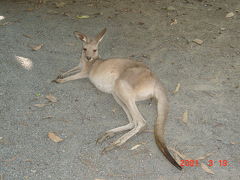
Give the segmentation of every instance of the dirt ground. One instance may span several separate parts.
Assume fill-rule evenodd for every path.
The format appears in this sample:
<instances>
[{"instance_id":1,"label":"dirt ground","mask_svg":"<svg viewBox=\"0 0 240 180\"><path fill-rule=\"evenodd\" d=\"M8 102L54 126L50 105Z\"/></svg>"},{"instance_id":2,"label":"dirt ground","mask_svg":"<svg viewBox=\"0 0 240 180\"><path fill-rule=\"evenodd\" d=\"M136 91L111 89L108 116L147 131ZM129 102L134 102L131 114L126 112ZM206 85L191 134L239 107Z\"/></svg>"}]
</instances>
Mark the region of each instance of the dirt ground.
<instances>
[{"instance_id":1,"label":"dirt ground","mask_svg":"<svg viewBox=\"0 0 240 180\"><path fill-rule=\"evenodd\" d=\"M240 0L124 0L120 1L108 0L46 0L42 5L32 1L8 1L0 0L0 148L0 180L88 180L101 179L105 180L126 179L147 180L224 179L240 179L240 102L239 86L240 72ZM63 84L50 83L58 74L69 69L78 64L81 51L82 43L73 36L73 31L79 31L90 35L94 35L106 26L107 30L106 36L100 45L100 53L103 58L116 57L128 57L146 63L165 85L168 90L171 108L165 130L165 137L168 147L179 152L182 158L195 160L202 156L199 161L199 165L187 166L181 171L172 166L160 152L155 144L152 131L154 121L156 117L156 102L149 101L138 103L138 107L146 119L148 124L147 130L133 138L120 148L103 155L101 153L102 149L119 136L112 138L101 144L96 144L96 139L105 131L127 123L127 117L111 96L98 91L87 79L74 81ZM48 136L48 132L53 132L64 141L55 143ZM50 94L57 98L57 102L50 102L44 97ZM213 166L203 169L201 163L207 164L214 162ZM179 158L174 151L170 151L175 157Z\"/></svg>"}]
</instances>

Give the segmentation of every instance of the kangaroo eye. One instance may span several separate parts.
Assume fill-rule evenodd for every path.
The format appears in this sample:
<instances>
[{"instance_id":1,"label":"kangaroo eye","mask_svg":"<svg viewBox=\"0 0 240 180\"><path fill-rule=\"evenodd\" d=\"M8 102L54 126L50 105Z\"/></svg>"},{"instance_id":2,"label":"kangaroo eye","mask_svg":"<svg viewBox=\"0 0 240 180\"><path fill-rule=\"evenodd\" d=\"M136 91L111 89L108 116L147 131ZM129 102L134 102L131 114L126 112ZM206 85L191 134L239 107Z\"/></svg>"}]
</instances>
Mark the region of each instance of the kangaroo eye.
<instances>
[{"instance_id":1,"label":"kangaroo eye","mask_svg":"<svg viewBox=\"0 0 240 180\"><path fill-rule=\"evenodd\" d=\"M85 51L87 51L87 49L85 48L82 49Z\"/></svg>"},{"instance_id":2,"label":"kangaroo eye","mask_svg":"<svg viewBox=\"0 0 240 180\"><path fill-rule=\"evenodd\" d=\"M94 49L93 52L96 52L98 50Z\"/></svg>"}]
</instances>

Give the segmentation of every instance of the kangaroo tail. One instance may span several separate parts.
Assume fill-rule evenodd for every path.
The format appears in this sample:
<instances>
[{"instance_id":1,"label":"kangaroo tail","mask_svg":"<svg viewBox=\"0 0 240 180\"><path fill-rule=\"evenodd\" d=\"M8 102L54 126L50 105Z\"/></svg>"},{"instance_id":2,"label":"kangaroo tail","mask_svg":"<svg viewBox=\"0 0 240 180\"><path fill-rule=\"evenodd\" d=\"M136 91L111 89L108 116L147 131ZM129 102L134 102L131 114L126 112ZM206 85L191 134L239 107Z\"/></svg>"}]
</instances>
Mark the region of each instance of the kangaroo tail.
<instances>
[{"instance_id":1,"label":"kangaroo tail","mask_svg":"<svg viewBox=\"0 0 240 180\"><path fill-rule=\"evenodd\" d=\"M169 152L169 151L166 146L165 143L163 136L164 134L164 125L167 118L169 105L168 104L167 96L163 87L162 87L159 82L155 88L155 92L154 93L156 98L158 102L157 103L158 116L155 122L154 129L154 134L156 143L158 147L163 154L174 166L180 170L182 170L182 168L175 160Z\"/></svg>"}]
</instances>

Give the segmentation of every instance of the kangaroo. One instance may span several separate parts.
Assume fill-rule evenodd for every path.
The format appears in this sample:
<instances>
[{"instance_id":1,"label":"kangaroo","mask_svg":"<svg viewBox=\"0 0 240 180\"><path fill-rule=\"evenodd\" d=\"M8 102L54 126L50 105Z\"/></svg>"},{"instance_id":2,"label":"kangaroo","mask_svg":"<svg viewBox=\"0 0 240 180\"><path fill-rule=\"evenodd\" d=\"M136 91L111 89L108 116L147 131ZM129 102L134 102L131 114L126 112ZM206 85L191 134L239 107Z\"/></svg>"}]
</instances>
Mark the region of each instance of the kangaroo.
<instances>
[{"instance_id":1,"label":"kangaroo","mask_svg":"<svg viewBox=\"0 0 240 180\"><path fill-rule=\"evenodd\" d=\"M157 102L158 115L154 127L154 135L157 146L167 159L177 168L181 170L182 168L171 155L168 150L163 137L164 133L164 125L167 118L169 106L165 89L161 83L145 64L133 60L120 58L104 59L106 60L101 59L98 53L98 45L102 40L106 31L105 27L94 39L79 32L74 32L76 37L83 41L83 48L81 54L79 65L60 75L53 81L57 83L62 83L73 80L87 78L96 86L96 88L106 93L112 94L117 103L122 107L126 114L129 121L128 125L121 126L107 131L97 139L97 143L100 143L107 139L112 137L116 134L125 131L129 131L112 143L103 149L103 153L109 151L116 147L119 147L132 137L143 130L146 125L146 122L136 105L136 101L142 101L151 98L155 98Z\"/></svg>"}]
</instances>

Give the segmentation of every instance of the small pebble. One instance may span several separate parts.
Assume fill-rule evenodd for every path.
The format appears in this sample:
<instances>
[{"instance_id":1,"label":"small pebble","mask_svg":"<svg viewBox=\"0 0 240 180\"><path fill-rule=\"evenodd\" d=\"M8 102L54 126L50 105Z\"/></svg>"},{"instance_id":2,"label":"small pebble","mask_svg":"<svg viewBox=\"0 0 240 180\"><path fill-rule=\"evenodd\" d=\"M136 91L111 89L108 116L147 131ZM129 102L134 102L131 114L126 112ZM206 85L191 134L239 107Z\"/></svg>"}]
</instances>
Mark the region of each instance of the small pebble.
<instances>
[{"instance_id":1,"label":"small pebble","mask_svg":"<svg viewBox=\"0 0 240 180\"><path fill-rule=\"evenodd\" d=\"M34 170L31 170L32 173L36 173L38 171Z\"/></svg>"}]
</instances>

